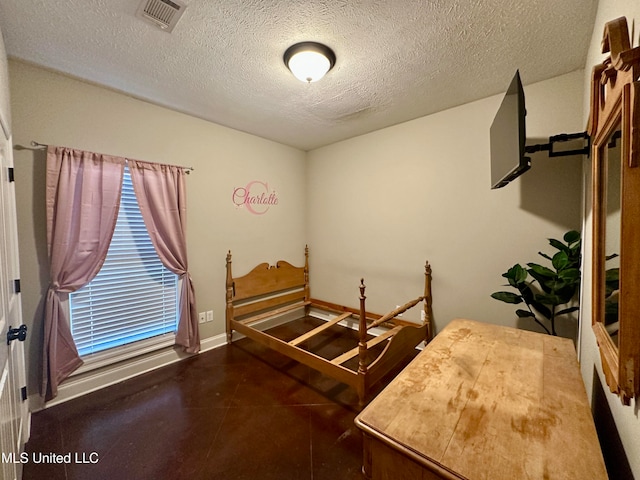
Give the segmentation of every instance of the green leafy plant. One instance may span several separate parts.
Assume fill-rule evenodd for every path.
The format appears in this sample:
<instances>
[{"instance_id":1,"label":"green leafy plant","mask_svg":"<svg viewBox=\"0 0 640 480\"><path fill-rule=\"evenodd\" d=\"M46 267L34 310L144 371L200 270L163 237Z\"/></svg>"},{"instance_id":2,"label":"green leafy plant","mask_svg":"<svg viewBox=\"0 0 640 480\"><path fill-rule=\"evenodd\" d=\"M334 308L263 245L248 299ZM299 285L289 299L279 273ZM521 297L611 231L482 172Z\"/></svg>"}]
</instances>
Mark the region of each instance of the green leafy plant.
<instances>
[{"instance_id":1,"label":"green leafy plant","mask_svg":"<svg viewBox=\"0 0 640 480\"><path fill-rule=\"evenodd\" d=\"M618 321L618 305L619 283L619 267L606 269L605 274L605 325L610 325ZM605 260L607 261L619 256L614 253L614 254L607 256Z\"/></svg>"},{"instance_id":2,"label":"green leafy plant","mask_svg":"<svg viewBox=\"0 0 640 480\"><path fill-rule=\"evenodd\" d=\"M579 289L581 277L580 273L581 259L581 237L579 232L573 230L566 233L563 237L564 242L554 239L549 239L549 244L557 250L552 256L538 251L539 255L551 262L551 268L535 263L527 263L528 269L517 263L501 276L509 280L507 285L515 289L517 293L502 291L496 292L491 295L495 299L512 304L525 304L527 309L517 309L516 314L521 318L531 318L549 334L556 335L556 322L559 317L579 310L579 305L565 306L574 300Z\"/></svg>"}]
</instances>

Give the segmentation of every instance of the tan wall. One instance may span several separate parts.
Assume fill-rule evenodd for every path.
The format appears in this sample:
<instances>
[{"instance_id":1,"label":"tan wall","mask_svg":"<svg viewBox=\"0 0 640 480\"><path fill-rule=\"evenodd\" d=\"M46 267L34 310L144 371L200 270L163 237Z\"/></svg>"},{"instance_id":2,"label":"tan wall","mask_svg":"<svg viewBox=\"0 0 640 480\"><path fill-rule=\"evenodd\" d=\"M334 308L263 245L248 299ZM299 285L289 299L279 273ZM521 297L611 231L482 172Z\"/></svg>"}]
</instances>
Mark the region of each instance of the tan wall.
<instances>
[{"instance_id":1,"label":"tan wall","mask_svg":"<svg viewBox=\"0 0 640 480\"><path fill-rule=\"evenodd\" d=\"M238 273L261 261L274 261L283 257L302 263L305 240L305 180L306 168L304 152L166 109L93 85L85 83L23 63L10 61L11 104L14 118L14 144L28 146L30 140L146 160L194 167L195 171L187 177L188 207L188 249L191 273L196 289L198 311L214 310L214 322L201 325L202 339L224 333L225 255L230 248L234 254L234 267ZM23 307L25 321L32 332L27 346L30 394L37 393L42 335L42 300L48 284L44 200L44 153L23 150L15 152ZM266 181L277 193L280 202L263 215L253 215L231 203L233 188L245 185L252 180Z\"/></svg>"},{"instance_id":2,"label":"tan wall","mask_svg":"<svg viewBox=\"0 0 640 480\"><path fill-rule=\"evenodd\" d=\"M549 159L535 154L532 169L519 179L499 190L490 190L489 128L503 96L498 95L309 152L308 159L309 228L312 292L314 296L331 298L341 303L357 304L357 287L360 276L364 276L368 289L368 305L372 311L384 312L420 294L424 261L428 258L433 268L434 311L436 327L440 331L452 318L463 317L509 325L516 325L515 307L489 298L505 281L500 275L517 262L544 261L536 252L548 250L547 237L560 238L565 231L580 227L581 201L581 162L579 158ZM583 71L578 71L547 81L525 87L528 137L545 143L549 135L582 131ZM505 78L505 91L511 78Z\"/></svg>"},{"instance_id":3,"label":"tan wall","mask_svg":"<svg viewBox=\"0 0 640 480\"><path fill-rule=\"evenodd\" d=\"M583 268L584 274L581 315L581 333L579 347L580 363L586 388L594 406L596 422L606 424L611 417L615 426L611 426L610 435L618 436L625 451L627 459L635 478L640 478L640 421L638 417L638 401L632 401L630 406L623 406L617 396L610 394L602 371L598 348L591 326L591 242L588 238L585 243ZM585 89L585 123L588 117L588 87L593 66L605 59L600 50L604 24L609 21L622 16L626 16L630 31L633 36L633 46L638 46L640 42L638 31L640 24L640 3L635 0L599 0L598 10L588 53L584 79ZM584 232L591 232L591 196L588 194L584 223ZM585 164L585 185L591 185L590 164L587 160ZM607 440L607 448L616 445L616 440L612 437Z\"/></svg>"}]
</instances>

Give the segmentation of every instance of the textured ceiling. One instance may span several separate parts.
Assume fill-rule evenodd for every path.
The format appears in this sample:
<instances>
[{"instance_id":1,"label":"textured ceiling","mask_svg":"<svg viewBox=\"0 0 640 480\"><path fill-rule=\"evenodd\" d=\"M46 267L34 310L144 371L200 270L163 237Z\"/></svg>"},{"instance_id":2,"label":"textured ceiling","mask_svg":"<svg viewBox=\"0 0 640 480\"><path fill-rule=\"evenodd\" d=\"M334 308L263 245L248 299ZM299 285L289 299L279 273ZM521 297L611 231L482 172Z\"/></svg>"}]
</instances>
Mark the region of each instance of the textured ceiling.
<instances>
[{"instance_id":1,"label":"textured ceiling","mask_svg":"<svg viewBox=\"0 0 640 480\"><path fill-rule=\"evenodd\" d=\"M0 23L9 56L17 58L116 89L139 98L265 138L308 150L505 91L517 68L525 84L536 82L584 67L598 0L367 0L185 0L186 11L170 34L134 16L141 0L0 0ZM306 40L322 42L336 51L336 66L318 83L306 84L295 79L282 62L283 52L292 44Z\"/></svg>"}]
</instances>

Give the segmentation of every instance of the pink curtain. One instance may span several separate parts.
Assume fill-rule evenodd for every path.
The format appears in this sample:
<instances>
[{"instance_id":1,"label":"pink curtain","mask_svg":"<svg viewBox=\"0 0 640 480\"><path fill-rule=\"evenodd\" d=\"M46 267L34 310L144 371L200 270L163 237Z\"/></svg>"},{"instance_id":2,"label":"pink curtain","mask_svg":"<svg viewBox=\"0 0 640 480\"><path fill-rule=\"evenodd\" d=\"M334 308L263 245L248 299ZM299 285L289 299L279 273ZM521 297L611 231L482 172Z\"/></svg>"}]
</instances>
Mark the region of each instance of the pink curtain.
<instances>
[{"instance_id":1,"label":"pink curtain","mask_svg":"<svg viewBox=\"0 0 640 480\"><path fill-rule=\"evenodd\" d=\"M182 167L157 164L128 159L128 163L134 189L144 222L156 251L164 266L179 276L182 285L180 295L180 316L176 336L176 344L182 346L187 353L197 353L200 349L200 344L197 313L195 303L195 295L192 280L188 272L186 240L186 206L185 173Z\"/></svg>"},{"instance_id":2,"label":"pink curtain","mask_svg":"<svg viewBox=\"0 0 640 480\"><path fill-rule=\"evenodd\" d=\"M58 385L83 363L78 354L65 311L61 305L61 298L80 288L92 280L99 271L105 259L115 226L119 207L125 159L121 158L65 148L49 146L47 153L46 201L48 253L50 262L50 285L47 293L45 306L42 393L48 401L57 395Z\"/></svg>"}]
</instances>

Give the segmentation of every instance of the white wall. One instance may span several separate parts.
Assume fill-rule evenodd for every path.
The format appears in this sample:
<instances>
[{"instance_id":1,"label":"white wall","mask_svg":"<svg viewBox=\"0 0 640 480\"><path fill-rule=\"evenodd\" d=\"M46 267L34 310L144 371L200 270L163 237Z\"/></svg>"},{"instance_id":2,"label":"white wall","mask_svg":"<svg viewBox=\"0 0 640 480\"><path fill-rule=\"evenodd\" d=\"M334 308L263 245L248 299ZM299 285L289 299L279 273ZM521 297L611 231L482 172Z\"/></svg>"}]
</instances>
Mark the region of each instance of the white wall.
<instances>
[{"instance_id":1,"label":"white wall","mask_svg":"<svg viewBox=\"0 0 640 480\"><path fill-rule=\"evenodd\" d=\"M640 479L640 421L638 417L639 403L633 400L631 406L623 406L617 396L609 393L602 371L598 349L591 327L591 274L591 241L586 240L583 267L585 274L581 304L580 364L587 391L596 408L594 414L597 423L606 423L608 417L612 417L617 432L612 431L612 435L618 435L634 476ZM588 116L589 87L592 68L606 57L601 54L600 45L605 23L621 16L626 16L629 28L633 35L632 46L638 46L640 42L638 33L640 29L640 3L635 0L600 0L584 73L585 97L585 123ZM591 197L589 193L587 200L584 222L584 231L591 231ZM590 186L590 163L585 161L585 184ZM608 443L613 444L618 439L610 438ZM604 397L602 403L597 400Z\"/></svg>"},{"instance_id":2,"label":"white wall","mask_svg":"<svg viewBox=\"0 0 640 480\"><path fill-rule=\"evenodd\" d=\"M561 238L565 231L580 228L581 202L581 158L548 159L539 154L534 155L532 169L519 179L499 190L490 190L489 128L502 99L502 94L315 150L308 153L308 209L312 296L356 306L359 277L364 276L368 289L368 310L383 313L421 294L424 261L428 259L433 269L434 314L437 330L441 330L452 318L463 317L507 325L516 325L515 307L490 299L490 293L502 289L502 273L517 262L544 262L538 251L549 251L547 237ZM583 72L578 71L544 82L525 86L528 137L534 143L545 143L549 135L585 131L582 114ZM407 318L418 320L417 311ZM505 77L505 91L511 79ZM535 328L532 322L524 326Z\"/></svg>"},{"instance_id":3,"label":"white wall","mask_svg":"<svg viewBox=\"0 0 640 480\"><path fill-rule=\"evenodd\" d=\"M12 123L10 108L10 97L8 85L9 80L8 75L8 62L4 43L3 39L0 39L0 119L2 119L1 124L7 129L6 136L9 137ZM0 31L0 37L2 34Z\"/></svg>"},{"instance_id":4,"label":"white wall","mask_svg":"<svg viewBox=\"0 0 640 480\"><path fill-rule=\"evenodd\" d=\"M225 279L225 256L230 248L234 255L234 269L238 274L263 261L275 261L283 257L302 264L306 239L305 222L305 183L306 175L305 152L220 126L144 102L125 95L20 62L9 61L14 144L27 146L34 141L139 159L194 167L195 171L187 177L187 224L189 267L195 286L198 311L214 310L214 322L200 325L200 337L204 340L224 333ZM42 151L22 150L15 154L23 307L25 321L30 331L28 350L29 390L31 395L37 393L41 357L43 296L48 286L48 269L44 202L45 156ZM266 181L277 193L280 202L263 215L254 215L232 204L233 187L243 186L252 180Z\"/></svg>"}]
</instances>

